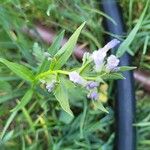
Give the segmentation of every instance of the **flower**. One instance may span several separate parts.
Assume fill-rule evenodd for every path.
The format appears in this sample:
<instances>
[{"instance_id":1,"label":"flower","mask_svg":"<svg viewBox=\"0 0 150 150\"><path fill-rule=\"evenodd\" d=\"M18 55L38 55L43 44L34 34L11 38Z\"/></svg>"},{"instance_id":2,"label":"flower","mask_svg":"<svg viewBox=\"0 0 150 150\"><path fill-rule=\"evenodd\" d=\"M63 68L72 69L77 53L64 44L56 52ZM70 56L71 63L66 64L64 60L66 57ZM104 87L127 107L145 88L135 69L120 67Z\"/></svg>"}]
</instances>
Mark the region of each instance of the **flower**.
<instances>
[{"instance_id":1,"label":"flower","mask_svg":"<svg viewBox=\"0 0 150 150\"><path fill-rule=\"evenodd\" d=\"M102 48L97 51L94 51L92 55L92 58L95 64L95 70L98 72L100 72L104 64L104 60L106 56L108 50L115 47L116 45L120 43L120 41L116 39L111 40L109 43L108 43Z\"/></svg>"},{"instance_id":2,"label":"flower","mask_svg":"<svg viewBox=\"0 0 150 150\"><path fill-rule=\"evenodd\" d=\"M88 88L86 89L91 89L95 88L99 86L99 83L97 82L92 81L88 82L86 86Z\"/></svg>"},{"instance_id":3,"label":"flower","mask_svg":"<svg viewBox=\"0 0 150 150\"><path fill-rule=\"evenodd\" d=\"M49 91L47 92L52 92L52 91L54 88L56 81L52 80L54 81L52 81L48 83L46 83L46 89Z\"/></svg>"},{"instance_id":4,"label":"flower","mask_svg":"<svg viewBox=\"0 0 150 150\"><path fill-rule=\"evenodd\" d=\"M114 55L110 55L107 59L106 69L110 71L115 70L117 70L117 66L119 65L119 59Z\"/></svg>"},{"instance_id":5,"label":"flower","mask_svg":"<svg viewBox=\"0 0 150 150\"><path fill-rule=\"evenodd\" d=\"M82 60L83 62L89 60L90 58L90 53L88 52L84 52Z\"/></svg>"},{"instance_id":6,"label":"flower","mask_svg":"<svg viewBox=\"0 0 150 150\"><path fill-rule=\"evenodd\" d=\"M78 75L80 74L75 71L69 73L69 78L72 82L82 85L84 85L85 81L80 75Z\"/></svg>"},{"instance_id":7,"label":"flower","mask_svg":"<svg viewBox=\"0 0 150 150\"><path fill-rule=\"evenodd\" d=\"M104 62L104 58L106 57L106 52L102 52L100 48L98 51L94 51L92 55L92 58L95 64L95 69L97 72L101 70L102 67Z\"/></svg>"},{"instance_id":8,"label":"flower","mask_svg":"<svg viewBox=\"0 0 150 150\"><path fill-rule=\"evenodd\" d=\"M105 50L106 54L108 50L113 48L120 43L120 41L116 39L114 39L109 42L102 48L104 52Z\"/></svg>"},{"instance_id":9,"label":"flower","mask_svg":"<svg viewBox=\"0 0 150 150\"><path fill-rule=\"evenodd\" d=\"M98 91L94 91L90 92L87 96L89 98L93 100L98 100L99 96L100 95L96 92Z\"/></svg>"}]
</instances>

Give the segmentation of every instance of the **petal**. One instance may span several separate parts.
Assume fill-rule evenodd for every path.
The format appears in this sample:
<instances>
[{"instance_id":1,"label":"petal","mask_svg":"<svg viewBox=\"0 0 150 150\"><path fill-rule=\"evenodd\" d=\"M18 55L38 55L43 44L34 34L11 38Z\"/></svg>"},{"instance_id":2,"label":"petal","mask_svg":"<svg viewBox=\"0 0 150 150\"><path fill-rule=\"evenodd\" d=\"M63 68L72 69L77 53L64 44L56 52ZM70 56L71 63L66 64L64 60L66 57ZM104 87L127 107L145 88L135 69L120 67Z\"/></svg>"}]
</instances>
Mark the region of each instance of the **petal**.
<instances>
[{"instance_id":1,"label":"petal","mask_svg":"<svg viewBox=\"0 0 150 150\"><path fill-rule=\"evenodd\" d=\"M119 40L115 39L112 40L105 45L102 49L103 49L103 51L107 52L108 50L113 48L119 44L121 42Z\"/></svg>"}]
</instances>

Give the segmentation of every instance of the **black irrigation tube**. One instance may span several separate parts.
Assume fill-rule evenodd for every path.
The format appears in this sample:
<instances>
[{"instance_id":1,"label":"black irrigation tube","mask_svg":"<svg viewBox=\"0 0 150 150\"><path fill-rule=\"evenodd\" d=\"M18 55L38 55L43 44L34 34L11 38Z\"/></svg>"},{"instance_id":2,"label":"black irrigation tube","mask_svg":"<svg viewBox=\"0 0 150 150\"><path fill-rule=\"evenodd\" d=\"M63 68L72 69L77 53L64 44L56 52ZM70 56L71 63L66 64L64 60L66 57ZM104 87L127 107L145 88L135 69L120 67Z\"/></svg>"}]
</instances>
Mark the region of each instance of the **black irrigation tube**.
<instances>
[{"instance_id":1,"label":"black irrigation tube","mask_svg":"<svg viewBox=\"0 0 150 150\"><path fill-rule=\"evenodd\" d=\"M135 143L136 139L135 134L135 130L132 124L134 123L135 111L135 94L133 84L133 75L132 71L128 71L123 74L126 79L124 80L119 80L116 82L117 90L116 110L116 137L115 150L134 150L136 149L136 145ZM108 15L113 19L114 19L117 24L118 25L114 25L110 20L106 19L104 21L105 29L109 32L113 34L120 35L124 35L125 31L122 14L117 2L114 0L100 0L100 4L102 9L104 13ZM131 61L131 57L126 53L120 58L120 65L130 65ZM112 39L111 35L110 37L109 35L109 40ZM114 50L111 52L113 53L116 51Z\"/></svg>"}]
</instances>

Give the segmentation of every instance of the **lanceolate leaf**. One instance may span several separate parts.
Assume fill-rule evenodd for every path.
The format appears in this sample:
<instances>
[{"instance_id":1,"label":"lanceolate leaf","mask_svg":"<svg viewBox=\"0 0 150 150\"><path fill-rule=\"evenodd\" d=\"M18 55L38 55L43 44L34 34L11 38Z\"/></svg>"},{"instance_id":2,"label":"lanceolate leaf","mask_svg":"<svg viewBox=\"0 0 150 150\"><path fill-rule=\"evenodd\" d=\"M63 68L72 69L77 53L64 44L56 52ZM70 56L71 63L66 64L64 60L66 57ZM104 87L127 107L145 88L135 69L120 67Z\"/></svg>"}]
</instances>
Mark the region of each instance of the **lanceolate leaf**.
<instances>
[{"instance_id":1,"label":"lanceolate leaf","mask_svg":"<svg viewBox=\"0 0 150 150\"><path fill-rule=\"evenodd\" d=\"M122 75L121 73L110 73L105 75L101 78L104 80L112 80L125 79Z\"/></svg>"},{"instance_id":2,"label":"lanceolate leaf","mask_svg":"<svg viewBox=\"0 0 150 150\"><path fill-rule=\"evenodd\" d=\"M79 35L82 29L85 24L85 21L73 34L67 42L56 54L54 58L50 67L52 69L60 69L66 62L71 55L73 51L77 41Z\"/></svg>"},{"instance_id":3,"label":"lanceolate leaf","mask_svg":"<svg viewBox=\"0 0 150 150\"><path fill-rule=\"evenodd\" d=\"M98 101L93 101L93 104L95 108L99 109L104 112L107 113L109 113L105 107L103 106L102 102Z\"/></svg>"},{"instance_id":4,"label":"lanceolate leaf","mask_svg":"<svg viewBox=\"0 0 150 150\"><path fill-rule=\"evenodd\" d=\"M48 49L48 51L47 51L52 57L56 54L59 49L61 45L62 39L63 41L64 33L64 29L55 39L54 41ZM50 60L49 62L46 58L42 63L39 69L38 73L40 73L48 69L49 69L50 64Z\"/></svg>"},{"instance_id":5,"label":"lanceolate leaf","mask_svg":"<svg viewBox=\"0 0 150 150\"><path fill-rule=\"evenodd\" d=\"M65 87L63 82L62 79L56 89L55 94L55 96L63 110L65 111L72 116L73 116L73 114L71 110L69 105L68 94L66 87Z\"/></svg>"},{"instance_id":6,"label":"lanceolate leaf","mask_svg":"<svg viewBox=\"0 0 150 150\"><path fill-rule=\"evenodd\" d=\"M27 68L25 66L15 63L9 61L3 58L0 58L0 62L4 64L12 71L16 74L23 79L27 81L32 82L34 79L33 73Z\"/></svg>"},{"instance_id":7,"label":"lanceolate leaf","mask_svg":"<svg viewBox=\"0 0 150 150\"><path fill-rule=\"evenodd\" d=\"M126 66L121 66L123 67L119 67L119 71L123 72L126 71L132 70L137 68L138 67Z\"/></svg>"},{"instance_id":8,"label":"lanceolate leaf","mask_svg":"<svg viewBox=\"0 0 150 150\"><path fill-rule=\"evenodd\" d=\"M64 30L59 34L58 35L54 40L54 41L48 49L48 51L53 57L55 55L61 46L61 43L63 39L64 35L65 30L64 32Z\"/></svg>"}]
</instances>

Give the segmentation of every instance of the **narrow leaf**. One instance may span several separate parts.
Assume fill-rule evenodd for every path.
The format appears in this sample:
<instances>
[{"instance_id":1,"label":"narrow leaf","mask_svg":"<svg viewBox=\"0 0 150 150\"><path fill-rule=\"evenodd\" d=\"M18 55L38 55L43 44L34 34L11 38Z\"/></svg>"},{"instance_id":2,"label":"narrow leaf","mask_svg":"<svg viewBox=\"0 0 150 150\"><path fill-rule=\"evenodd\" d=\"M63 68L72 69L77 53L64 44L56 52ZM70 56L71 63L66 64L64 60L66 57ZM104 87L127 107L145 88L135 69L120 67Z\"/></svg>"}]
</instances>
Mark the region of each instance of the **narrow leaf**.
<instances>
[{"instance_id":1,"label":"narrow leaf","mask_svg":"<svg viewBox=\"0 0 150 150\"><path fill-rule=\"evenodd\" d=\"M107 110L100 101L92 101L95 108L99 109L104 112L107 113L109 113Z\"/></svg>"},{"instance_id":2,"label":"narrow leaf","mask_svg":"<svg viewBox=\"0 0 150 150\"><path fill-rule=\"evenodd\" d=\"M56 54L59 49L61 45L62 39L63 41L64 33L66 31L63 30L60 34L59 33L57 37L56 35L56 39L55 37L54 41L48 49L48 52L53 56Z\"/></svg>"},{"instance_id":3,"label":"narrow leaf","mask_svg":"<svg viewBox=\"0 0 150 150\"><path fill-rule=\"evenodd\" d=\"M54 41L48 49L48 51L46 52L50 53L50 54L52 57L56 54L59 49L61 45L62 39L63 41L64 34L64 30L59 34L58 35L54 40ZM48 69L49 69L50 64L50 60L49 62L46 58L42 63L39 69L38 73L40 73L47 70Z\"/></svg>"},{"instance_id":4,"label":"narrow leaf","mask_svg":"<svg viewBox=\"0 0 150 150\"><path fill-rule=\"evenodd\" d=\"M55 96L63 110L65 111L72 116L73 116L73 114L71 110L69 105L68 94L67 90L63 83L63 81L60 81L59 85L58 85L54 94L55 94Z\"/></svg>"},{"instance_id":5,"label":"narrow leaf","mask_svg":"<svg viewBox=\"0 0 150 150\"><path fill-rule=\"evenodd\" d=\"M18 112L15 112L11 113L11 114L6 123L1 135L1 139L3 139L3 137L5 134L9 126L15 117L17 113Z\"/></svg>"},{"instance_id":6,"label":"narrow leaf","mask_svg":"<svg viewBox=\"0 0 150 150\"><path fill-rule=\"evenodd\" d=\"M119 67L119 71L123 72L126 71L132 70L137 68L138 67L128 66L121 66L123 67Z\"/></svg>"},{"instance_id":7,"label":"narrow leaf","mask_svg":"<svg viewBox=\"0 0 150 150\"><path fill-rule=\"evenodd\" d=\"M102 77L103 80L112 80L125 79L120 73L109 73L111 74L107 74Z\"/></svg>"},{"instance_id":8,"label":"narrow leaf","mask_svg":"<svg viewBox=\"0 0 150 150\"><path fill-rule=\"evenodd\" d=\"M53 60L52 59L52 63L50 67L52 69L60 69L66 62L71 55L73 51L75 46L80 33L82 29L85 24L85 21L73 34L64 46L57 52Z\"/></svg>"},{"instance_id":9,"label":"narrow leaf","mask_svg":"<svg viewBox=\"0 0 150 150\"><path fill-rule=\"evenodd\" d=\"M0 62L4 64L12 71L17 75L23 79L30 82L33 82L34 76L31 70L30 70L24 66L22 65L11 62L3 58L0 58Z\"/></svg>"}]
</instances>

